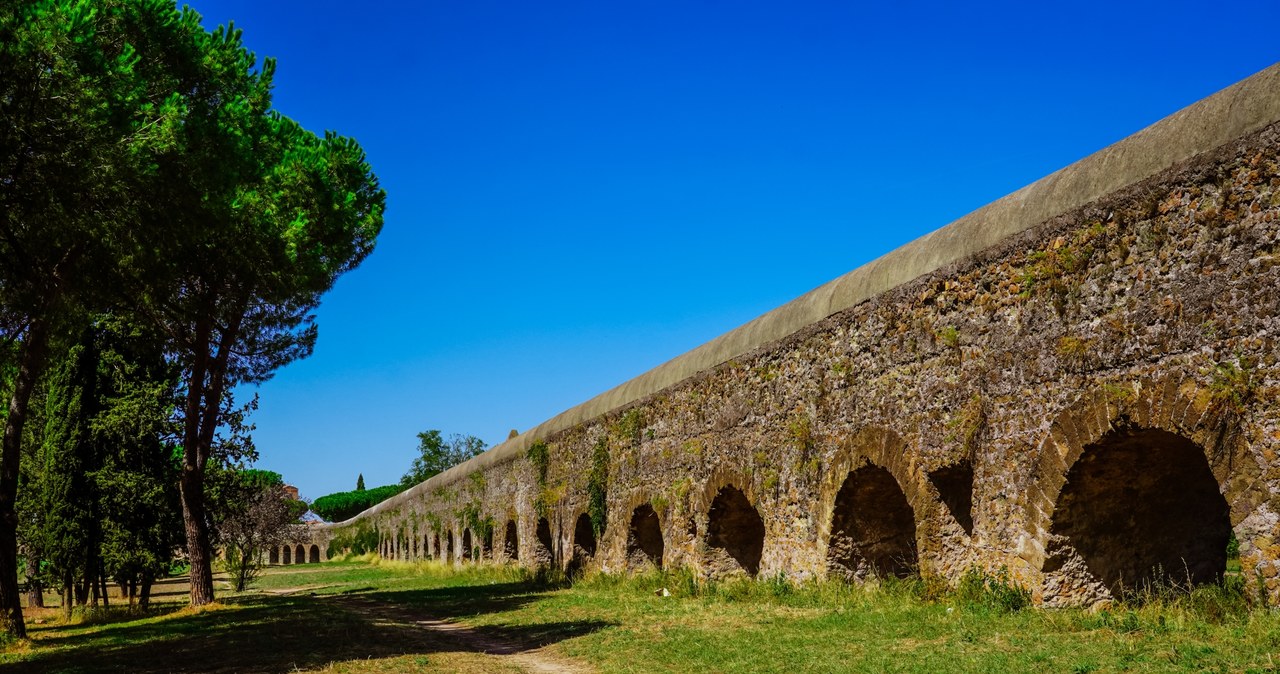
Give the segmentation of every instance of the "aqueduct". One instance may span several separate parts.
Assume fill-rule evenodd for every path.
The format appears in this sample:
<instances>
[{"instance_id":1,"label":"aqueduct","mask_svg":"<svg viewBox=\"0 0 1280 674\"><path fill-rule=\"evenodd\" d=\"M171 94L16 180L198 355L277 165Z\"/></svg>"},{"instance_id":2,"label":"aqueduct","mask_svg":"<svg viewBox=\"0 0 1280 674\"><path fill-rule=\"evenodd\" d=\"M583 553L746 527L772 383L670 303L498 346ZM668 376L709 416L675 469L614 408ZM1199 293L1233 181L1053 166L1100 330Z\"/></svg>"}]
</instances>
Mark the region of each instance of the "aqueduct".
<instances>
[{"instance_id":1,"label":"aqueduct","mask_svg":"<svg viewBox=\"0 0 1280 674\"><path fill-rule=\"evenodd\" d=\"M853 579L920 572L954 580L970 566L1007 570L1045 605L1092 603L1153 581L1208 583L1223 575L1233 534L1249 588L1280 600L1280 364L1280 66L1275 66L905 246L342 523L314 529L318 544L335 552L366 539L387 558L506 561L621 572L650 565L691 568L705 578L741 574L802 580L832 575Z\"/></svg>"}]
</instances>

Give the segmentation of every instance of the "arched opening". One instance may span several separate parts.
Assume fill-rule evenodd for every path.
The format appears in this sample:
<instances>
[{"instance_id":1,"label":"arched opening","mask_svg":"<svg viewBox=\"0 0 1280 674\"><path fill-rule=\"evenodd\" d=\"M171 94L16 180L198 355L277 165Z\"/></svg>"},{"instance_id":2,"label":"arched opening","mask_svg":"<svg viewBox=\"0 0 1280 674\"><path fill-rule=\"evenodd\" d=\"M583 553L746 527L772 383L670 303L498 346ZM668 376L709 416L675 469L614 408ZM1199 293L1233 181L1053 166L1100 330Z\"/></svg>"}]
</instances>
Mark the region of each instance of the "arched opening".
<instances>
[{"instance_id":1,"label":"arched opening","mask_svg":"<svg viewBox=\"0 0 1280 674\"><path fill-rule=\"evenodd\" d=\"M432 549L432 555L439 558L443 561L447 561L447 558L441 546L441 538L439 533L435 533Z\"/></svg>"},{"instance_id":2,"label":"arched opening","mask_svg":"<svg viewBox=\"0 0 1280 674\"><path fill-rule=\"evenodd\" d=\"M279 564L280 554L279 549L273 546L269 552L269 564L274 565Z\"/></svg>"},{"instance_id":3,"label":"arched opening","mask_svg":"<svg viewBox=\"0 0 1280 674\"><path fill-rule=\"evenodd\" d=\"M430 545L430 535L424 535L422 542L422 552L423 558L429 560L433 558L432 551Z\"/></svg>"},{"instance_id":4,"label":"arched opening","mask_svg":"<svg viewBox=\"0 0 1280 674\"><path fill-rule=\"evenodd\" d=\"M1231 533L1229 509L1202 449L1184 437L1161 430L1130 430L1109 432L1096 443L1088 445L1070 469L1055 506L1044 570L1047 574L1059 570L1076 554L1083 560L1089 574L1116 597L1154 584L1188 586L1216 582L1226 570L1226 547Z\"/></svg>"},{"instance_id":5,"label":"arched opening","mask_svg":"<svg viewBox=\"0 0 1280 674\"><path fill-rule=\"evenodd\" d=\"M493 548L494 534L492 524L489 524L481 539L480 559L493 560Z\"/></svg>"},{"instance_id":6,"label":"arched opening","mask_svg":"<svg viewBox=\"0 0 1280 674\"><path fill-rule=\"evenodd\" d=\"M464 529L462 536L461 549L461 559L464 561L473 561L473 549L470 529Z\"/></svg>"},{"instance_id":7,"label":"arched opening","mask_svg":"<svg viewBox=\"0 0 1280 674\"><path fill-rule=\"evenodd\" d=\"M287 545L282 548L282 565L291 565L291 547Z\"/></svg>"},{"instance_id":8,"label":"arched opening","mask_svg":"<svg viewBox=\"0 0 1280 674\"><path fill-rule=\"evenodd\" d=\"M898 483L889 471L879 466L868 465L849 473L836 497L833 512L827 559L829 571L850 579L864 579L868 577L905 577L915 572L918 566L914 512Z\"/></svg>"},{"instance_id":9,"label":"arched opening","mask_svg":"<svg viewBox=\"0 0 1280 674\"><path fill-rule=\"evenodd\" d=\"M452 530L446 531L445 548L442 559L447 562L453 562L457 561L454 554L454 536Z\"/></svg>"},{"instance_id":10,"label":"arched opening","mask_svg":"<svg viewBox=\"0 0 1280 674\"><path fill-rule=\"evenodd\" d=\"M514 561L519 561L518 529L515 520L509 520L505 527L503 551L507 560Z\"/></svg>"},{"instance_id":11,"label":"arched opening","mask_svg":"<svg viewBox=\"0 0 1280 674\"><path fill-rule=\"evenodd\" d=\"M318 563L321 561L320 556L320 550L318 545L313 544L310 548L309 553L309 557L308 559L310 563Z\"/></svg>"},{"instance_id":12,"label":"arched opening","mask_svg":"<svg viewBox=\"0 0 1280 674\"><path fill-rule=\"evenodd\" d=\"M742 571L753 577L758 573L762 554L765 531L763 522L758 513L743 493L735 487L728 485L720 489L712 503L709 514L706 544L710 550L707 561L708 572L713 577Z\"/></svg>"},{"instance_id":13,"label":"arched opening","mask_svg":"<svg viewBox=\"0 0 1280 674\"><path fill-rule=\"evenodd\" d=\"M930 480L938 491L945 506L956 521L968 535L972 535L973 527L972 510L973 470L971 464L966 461L958 464L941 468L929 474Z\"/></svg>"},{"instance_id":14,"label":"arched opening","mask_svg":"<svg viewBox=\"0 0 1280 674\"><path fill-rule=\"evenodd\" d=\"M296 564L300 564L305 563L306 559L304 546L302 544L298 544L296 548L295 561Z\"/></svg>"},{"instance_id":15,"label":"arched opening","mask_svg":"<svg viewBox=\"0 0 1280 674\"><path fill-rule=\"evenodd\" d=\"M652 505L646 503L634 509L628 532L627 549L628 565L633 568L642 568L652 565L661 569L664 547L659 518Z\"/></svg>"},{"instance_id":16,"label":"arched opening","mask_svg":"<svg viewBox=\"0 0 1280 674\"><path fill-rule=\"evenodd\" d=\"M555 557L553 543L548 520L545 518L539 518L536 528L536 542L534 552L534 561L541 566L549 566L553 565Z\"/></svg>"},{"instance_id":17,"label":"arched opening","mask_svg":"<svg viewBox=\"0 0 1280 674\"><path fill-rule=\"evenodd\" d=\"M577 519L575 525L572 544L572 553L570 557L569 568L570 572L582 569L595 555L597 547L596 537L591 519L587 513L582 513Z\"/></svg>"}]
</instances>

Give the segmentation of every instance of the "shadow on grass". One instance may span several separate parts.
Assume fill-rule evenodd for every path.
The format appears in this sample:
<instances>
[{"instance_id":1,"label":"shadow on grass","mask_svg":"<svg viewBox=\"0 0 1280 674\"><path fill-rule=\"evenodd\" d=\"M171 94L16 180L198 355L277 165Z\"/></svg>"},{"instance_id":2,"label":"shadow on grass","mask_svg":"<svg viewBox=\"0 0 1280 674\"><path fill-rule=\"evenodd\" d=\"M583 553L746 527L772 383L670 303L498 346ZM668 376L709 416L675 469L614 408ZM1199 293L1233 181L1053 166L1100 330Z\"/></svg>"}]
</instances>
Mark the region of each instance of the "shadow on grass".
<instances>
[{"instance_id":1,"label":"shadow on grass","mask_svg":"<svg viewBox=\"0 0 1280 674\"><path fill-rule=\"evenodd\" d=\"M0 672L284 672L321 667L333 662L472 650L457 639L413 624L413 620L388 620L373 613L336 609L333 599L304 596L249 597L223 608L85 628L50 628L40 633L35 650L19 662L0 664ZM444 619L486 611L505 611L537 598L529 586L515 584L400 593L370 593L358 595L415 615L419 601L427 601L425 607L450 606L446 611L429 611L425 617ZM600 630L610 625L598 620L519 626L476 627L475 634L508 645L504 648L484 648L489 653L508 654ZM475 602L470 610L462 610L468 592ZM441 605L432 603L434 593L440 593Z\"/></svg>"},{"instance_id":2,"label":"shadow on grass","mask_svg":"<svg viewBox=\"0 0 1280 674\"><path fill-rule=\"evenodd\" d=\"M369 592L351 591L346 594L358 594L369 599L405 607L418 608L434 619L448 620L515 610L535 601L544 595L543 589L537 585L519 582L508 582L485 585L471 585L413 590L376 590Z\"/></svg>"}]
</instances>

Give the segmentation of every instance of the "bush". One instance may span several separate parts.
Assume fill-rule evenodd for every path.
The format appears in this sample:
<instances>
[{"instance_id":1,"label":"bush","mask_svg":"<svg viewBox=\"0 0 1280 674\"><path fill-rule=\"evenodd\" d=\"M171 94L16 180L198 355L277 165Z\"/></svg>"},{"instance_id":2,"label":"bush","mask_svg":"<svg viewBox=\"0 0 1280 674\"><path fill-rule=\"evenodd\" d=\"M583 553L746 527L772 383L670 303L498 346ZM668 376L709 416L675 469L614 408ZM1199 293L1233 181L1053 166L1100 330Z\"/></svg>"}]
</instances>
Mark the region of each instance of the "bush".
<instances>
[{"instance_id":1,"label":"bush","mask_svg":"<svg viewBox=\"0 0 1280 674\"><path fill-rule=\"evenodd\" d=\"M975 566L969 568L961 578L953 594L954 600L960 605L1003 612L1013 612L1028 607L1031 602L1031 592L1011 579L1007 567L1002 567L993 574Z\"/></svg>"}]
</instances>

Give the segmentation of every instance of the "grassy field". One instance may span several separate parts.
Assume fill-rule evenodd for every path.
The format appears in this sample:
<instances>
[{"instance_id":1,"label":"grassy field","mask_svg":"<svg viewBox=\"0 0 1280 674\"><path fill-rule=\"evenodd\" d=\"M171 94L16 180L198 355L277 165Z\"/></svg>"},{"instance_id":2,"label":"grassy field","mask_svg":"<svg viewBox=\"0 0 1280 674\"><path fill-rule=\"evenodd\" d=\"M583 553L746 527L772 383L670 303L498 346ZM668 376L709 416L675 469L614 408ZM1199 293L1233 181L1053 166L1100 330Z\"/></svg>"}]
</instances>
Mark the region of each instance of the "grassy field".
<instances>
[{"instance_id":1,"label":"grassy field","mask_svg":"<svg viewBox=\"0 0 1280 674\"><path fill-rule=\"evenodd\" d=\"M675 671L765 672L884 671L955 672L1026 671L1067 672L1153 671L1280 672L1280 611L1247 608L1217 587L1103 611L1012 609L1019 597L983 588L940 596L917 580L870 587L828 583L799 587L777 582L733 583L700 588L684 574L656 574L628 579L604 576L586 578L572 585L542 580L510 568L449 569L430 564L347 562L272 568L244 595L225 594L220 605L199 612L169 604L140 617L117 609L64 624L51 618L30 626L32 640L9 646L0 657L0 670L90 672L250 671L281 672L520 671L522 654L549 658L550 665L622 672ZM467 626L467 639L417 622L429 619Z\"/></svg>"}]
</instances>

